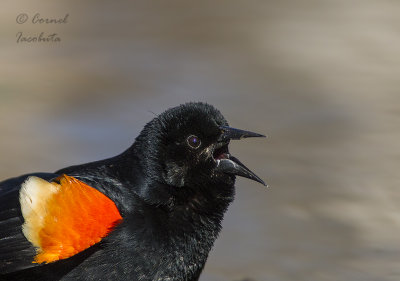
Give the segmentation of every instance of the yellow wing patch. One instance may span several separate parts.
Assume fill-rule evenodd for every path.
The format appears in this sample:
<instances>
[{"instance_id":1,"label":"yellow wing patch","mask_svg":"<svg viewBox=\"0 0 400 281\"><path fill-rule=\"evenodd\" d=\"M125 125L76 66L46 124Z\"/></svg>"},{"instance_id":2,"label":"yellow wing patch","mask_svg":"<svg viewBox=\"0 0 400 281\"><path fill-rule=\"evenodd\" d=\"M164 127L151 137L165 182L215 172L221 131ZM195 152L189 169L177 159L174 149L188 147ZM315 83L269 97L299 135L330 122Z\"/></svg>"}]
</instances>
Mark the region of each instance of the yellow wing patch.
<instances>
[{"instance_id":1,"label":"yellow wing patch","mask_svg":"<svg viewBox=\"0 0 400 281\"><path fill-rule=\"evenodd\" d=\"M28 178L23 184L20 193L20 203L23 216L25 220L23 227L23 232L25 236L37 249L37 254L34 262L39 263L48 263L67 258L72 256L84 250L97 243L111 231L114 226L121 222L122 218L118 210L113 201L99 191L80 181L72 177L65 175L61 175L58 179L60 183L50 182L34 176Z\"/></svg>"}]
</instances>

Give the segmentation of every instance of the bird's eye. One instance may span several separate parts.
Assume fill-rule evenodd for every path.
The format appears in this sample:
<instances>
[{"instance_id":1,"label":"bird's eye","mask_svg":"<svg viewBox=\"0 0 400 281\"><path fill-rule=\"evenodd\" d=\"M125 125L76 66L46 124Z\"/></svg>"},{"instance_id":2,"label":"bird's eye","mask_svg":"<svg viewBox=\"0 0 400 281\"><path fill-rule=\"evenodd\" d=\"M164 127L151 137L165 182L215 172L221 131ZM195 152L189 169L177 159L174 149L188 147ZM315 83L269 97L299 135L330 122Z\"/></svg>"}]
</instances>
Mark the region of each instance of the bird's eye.
<instances>
[{"instance_id":1,"label":"bird's eye","mask_svg":"<svg viewBox=\"0 0 400 281\"><path fill-rule=\"evenodd\" d=\"M187 142L189 146L196 149L200 146L201 142L199 138L197 136L193 135L192 135L187 138Z\"/></svg>"}]
</instances>

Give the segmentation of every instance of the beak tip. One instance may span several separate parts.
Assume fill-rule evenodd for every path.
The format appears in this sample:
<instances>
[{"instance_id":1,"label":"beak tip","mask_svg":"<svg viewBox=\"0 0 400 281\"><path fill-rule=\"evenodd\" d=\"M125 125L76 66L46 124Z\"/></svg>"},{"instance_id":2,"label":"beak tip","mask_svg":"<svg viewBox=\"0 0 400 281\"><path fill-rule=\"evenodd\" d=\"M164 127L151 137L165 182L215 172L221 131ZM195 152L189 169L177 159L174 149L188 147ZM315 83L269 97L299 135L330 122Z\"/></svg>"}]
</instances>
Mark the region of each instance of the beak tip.
<instances>
[{"instance_id":1,"label":"beak tip","mask_svg":"<svg viewBox=\"0 0 400 281\"><path fill-rule=\"evenodd\" d=\"M245 138L256 137L268 138L268 136L261 134L256 133L252 133L252 135L246 135L241 138Z\"/></svg>"},{"instance_id":2,"label":"beak tip","mask_svg":"<svg viewBox=\"0 0 400 281\"><path fill-rule=\"evenodd\" d=\"M267 188L270 186L261 179L259 177L258 180L255 180L260 183Z\"/></svg>"},{"instance_id":3,"label":"beak tip","mask_svg":"<svg viewBox=\"0 0 400 281\"><path fill-rule=\"evenodd\" d=\"M262 137L267 138L267 136L261 134L248 131L241 130L226 126L220 126L220 128L222 131L221 140L238 140L246 138L257 137Z\"/></svg>"}]
</instances>

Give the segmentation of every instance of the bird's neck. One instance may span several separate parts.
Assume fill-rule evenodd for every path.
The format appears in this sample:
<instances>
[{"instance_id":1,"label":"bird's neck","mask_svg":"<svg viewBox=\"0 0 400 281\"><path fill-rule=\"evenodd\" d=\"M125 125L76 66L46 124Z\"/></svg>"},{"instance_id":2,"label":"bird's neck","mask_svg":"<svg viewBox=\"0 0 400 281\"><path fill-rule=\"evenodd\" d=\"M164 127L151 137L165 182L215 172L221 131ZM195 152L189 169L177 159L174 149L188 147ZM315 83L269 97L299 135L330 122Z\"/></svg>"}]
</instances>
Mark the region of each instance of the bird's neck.
<instances>
[{"instance_id":1,"label":"bird's neck","mask_svg":"<svg viewBox=\"0 0 400 281\"><path fill-rule=\"evenodd\" d=\"M224 214L233 199L234 193L233 187L226 188L226 193L222 193L217 196L207 196L200 192L183 200L178 200L172 205L167 208L163 206L147 205L146 223L147 229L142 235L143 239L142 241L150 238L148 245L158 245L155 254L165 253L165 257L160 255L160 260L152 260L157 264L162 264L167 256L167 262L171 265L167 268L159 266L159 270L157 273L158 280L197 280L197 279L205 264L209 254L221 230L221 225Z\"/></svg>"},{"instance_id":2,"label":"bird's neck","mask_svg":"<svg viewBox=\"0 0 400 281\"><path fill-rule=\"evenodd\" d=\"M221 226L224 215L229 205L232 201L234 197L234 191L233 187L217 194L206 194L199 192L190 197L180 202L176 202L169 212L167 217L168 221L168 228L172 241L178 239L184 242L180 243L173 243L171 247L176 247L175 251L186 254L188 261L191 258L202 257L205 263L206 258L221 230Z\"/></svg>"}]
</instances>

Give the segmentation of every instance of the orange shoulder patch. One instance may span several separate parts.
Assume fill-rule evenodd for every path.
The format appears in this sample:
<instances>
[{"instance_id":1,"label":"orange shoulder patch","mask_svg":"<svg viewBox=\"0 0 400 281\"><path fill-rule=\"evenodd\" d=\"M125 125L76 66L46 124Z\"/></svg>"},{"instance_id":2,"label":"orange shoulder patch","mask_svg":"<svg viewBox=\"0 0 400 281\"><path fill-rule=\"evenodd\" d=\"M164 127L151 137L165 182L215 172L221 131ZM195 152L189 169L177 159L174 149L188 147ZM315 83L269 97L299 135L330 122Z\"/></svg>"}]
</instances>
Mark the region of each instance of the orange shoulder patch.
<instances>
[{"instance_id":1,"label":"orange shoulder patch","mask_svg":"<svg viewBox=\"0 0 400 281\"><path fill-rule=\"evenodd\" d=\"M20 200L22 213L25 220L23 227L23 232L25 236L37 249L37 254L34 262L39 263L48 263L67 258L72 256L84 250L97 243L111 231L114 226L121 222L122 218L114 202L102 193L77 179L66 175L62 175L58 179L60 183L46 181L37 177L30 177L23 184L20 193Z\"/></svg>"}]
</instances>

